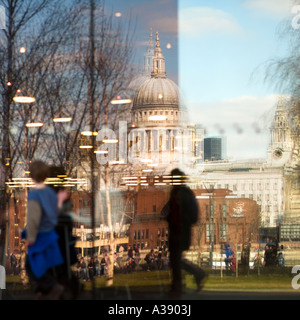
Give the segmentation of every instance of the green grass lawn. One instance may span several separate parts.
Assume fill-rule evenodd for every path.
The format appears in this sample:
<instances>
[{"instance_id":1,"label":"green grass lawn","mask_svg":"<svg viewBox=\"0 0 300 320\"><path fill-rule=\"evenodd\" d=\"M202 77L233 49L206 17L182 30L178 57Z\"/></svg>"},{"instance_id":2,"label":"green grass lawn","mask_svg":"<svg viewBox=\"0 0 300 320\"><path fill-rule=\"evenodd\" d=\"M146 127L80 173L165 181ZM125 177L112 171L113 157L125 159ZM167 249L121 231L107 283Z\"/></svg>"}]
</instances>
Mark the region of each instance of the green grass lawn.
<instances>
[{"instance_id":1,"label":"green grass lawn","mask_svg":"<svg viewBox=\"0 0 300 320\"><path fill-rule=\"evenodd\" d=\"M248 275L239 275L237 279L234 274L225 274L225 272L221 278L220 271L210 271L204 286L204 290L208 290L255 291L288 291L295 292L291 284L292 279L294 275L287 268L285 271L280 273L276 272L263 272L258 276L256 272L253 272ZM114 276L113 287L124 288L129 287L134 290L143 292L145 290L150 291L159 289L161 291L166 291L169 289L171 282L171 274L169 270L164 271L136 272L128 274L115 274ZM8 290L22 290L22 286L19 276L7 276L6 281ZM184 282L187 289L195 289L196 287L193 276L184 273ZM106 287L106 278L102 277L100 278L96 277L94 283L96 288ZM83 282L84 290L91 290L92 286L92 281Z\"/></svg>"},{"instance_id":2,"label":"green grass lawn","mask_svg":"<svg viewBox=\"0 0 300 320\"><path fill-rule=\"evenodd\" d=\"M287 275L278 275L274 274L264 275L256 276L258 275L240 276L237 278L233 275L220 277L220 275L210 274L205 284L204 289L209 290L230 290L253 291L294 291L291 284L291 276ZM194 288L193 277L189 275L186 278L187 287Z\"/></svg>"},{"instance_id":3,"label":"green grass lawn","mask_svg":"<svg viewBox=\"0 0 300 320\"><path fill-rule=\"evenodd\" d=\"M292 287L291 282L294 275L288 272L280 273L271 273L258 275L254 273L249 275L240 275L236 278L234 274L228 274L221 277L219 272L211 272L206 281L204 286L204 290L227 290L276 291L295 291ZM147 290L160 286L162 290L166 289L170 286L171 280L171 273L168 271L152 271L150 272L136 272L129 274L115 274L113 286L119 287L135 287L136 290L140 290L143 291L147 286ZM191 289L195 289L196 287L193 276L188 274L184 274L184 281L187 288ZM106 278L96 278L95 285L97 288L106 286ZM84 286L88 291L91 287L91 282L84 282Z\"/></svg>"}]
</instances>

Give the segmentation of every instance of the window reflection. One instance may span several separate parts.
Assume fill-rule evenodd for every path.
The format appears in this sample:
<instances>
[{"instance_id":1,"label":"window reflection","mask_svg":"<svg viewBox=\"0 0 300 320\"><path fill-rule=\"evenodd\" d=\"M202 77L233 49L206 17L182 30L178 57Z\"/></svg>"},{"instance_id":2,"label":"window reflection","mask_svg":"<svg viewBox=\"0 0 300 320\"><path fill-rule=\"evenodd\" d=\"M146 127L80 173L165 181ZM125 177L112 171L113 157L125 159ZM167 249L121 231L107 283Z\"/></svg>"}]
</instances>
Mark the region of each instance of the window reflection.
<instances>
[{"instance_id":1,"label":"window reflection","mask_svg":"<svg viewBox=\"0 0 300 320\"><path fill-rule=\"evenodd\" d=\"M271 53L268 49L256 50L258 46L245 32L241 17L252 14L257 7L238 4L233 9L206 1L200 4L193 1L127 1L112 0L103 7L101 1L95 1L93 24L90 19L91 6L70 0L58 8L41 6L32 17L23 20L17 15L26 12L26 7L10 12L6 6L0 6L0 80L2 84L1 103L1 187L5 212L1 213L1 224L5 225L6 233L1 233L1 255L8 257L11 252L20 252L21 242L20 230L26 226L26 198L29 189L33 187L28 170L29 163L39 157L58 167L63 167L67 175L47 182L52 185L70 188L74 223L73 231L78 256L87 256L119 253L121 245L127 255L131 247L144 257L148 250L168 249L168 223L162 216L162 211L168 200L171 187L182 183L177 177L169 176L172 169L179 168L186 172L185 182L194 191L199 207L198 222L193 226L192 241L187 257L201 263L203 257L209 257L208 271L225 268L225 250L228 246L236 253L239 265L244 263L245 246L249 246L248 271L259 272L256 263L261 258L266 244L275 243L278 250L283 244L287 267L297 263L299 252L299 190L298 168L299 164L298 121L299 99L291 93L283 94L263 88L255 82L252 87L246 83L258 65ZM248 29L257 34L263 20L272 26L261 35L266 41L274 37L275 25L266 18L256 19L257 27L247 20ZM22 92L30 92L33 99L28 105L12 99ZM26 122L39 118L43 126L28 128ZM53 121L58 114L69 115L67 123ZM134 27L130 14L138 18ZM15 32L8 33L9 22ZM33 10L33 5L28 2L28 9ZM168 19L161 13L168 12ZM247 50L255 56L250 58Z\"/></svg>"}]
</instances>

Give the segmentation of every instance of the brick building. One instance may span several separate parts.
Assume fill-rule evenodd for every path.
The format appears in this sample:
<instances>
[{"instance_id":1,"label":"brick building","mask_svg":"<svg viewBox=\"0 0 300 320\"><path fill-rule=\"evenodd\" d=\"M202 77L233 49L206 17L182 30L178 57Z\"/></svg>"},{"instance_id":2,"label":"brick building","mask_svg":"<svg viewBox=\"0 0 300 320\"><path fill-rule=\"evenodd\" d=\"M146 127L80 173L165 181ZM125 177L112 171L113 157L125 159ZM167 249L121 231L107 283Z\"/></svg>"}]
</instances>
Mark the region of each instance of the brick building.
<instances>
[{"instance_id":1,"label":"brick building","mask_svg":"<svg viewBox=\"0 0 300 320\"><path fill-rule=\"evenodd\" d=\"M260 206L253 200L246 198L240 198L233 196L231 191L226 189L217 189L210 193L203 189L201 190L194 190L196 197L198 201L200 210L199 215L199 220L197 224L193 229L193 239L192 244L200 247L202 251L207 251L212 241L215 246L216 244L216 249L225 244L228 243L234 246L236 243L239 246L250 242L257 243L260 224Z\"/></svg>"},{"instance_id":2,"label":"brick building","mask_svg":"<svg viewBox=\"0 0 300 320\"><path fill-rule=\"evenodd\" d=\"M224 189L219 189L209 194L206 190L197 189L199 190L193 190L198 201L199 205L199 222L193 227L192 238L192 246L200 246L200 250L204 251L208 251L212 239L216 249L227 243L234 245L238 243L239 246L250 241L256 243L258 238L260 208L255 201L247 198L238 198L232 195L231 191ZM133 246L137 246L141 248L153 248L168 244L168 223L162 217L160 213L169 196L170 188L162 188L164 189L140 190L137 196L137 208L135 217L129 229L129 244Z\"/></svg>"},{"instance_id":3,"label":"brick building","mask_svg":"<svg viewBox=\"0 0 300 320\"><path fill-rule=\"evenodd\" d=\"M160 212L168 200L169 194L169 188L155 189L149 189L139 190L137 195L136 212L135 217L130 226L129 231L129 245L143 249L146 248L153 248L162 246L168 243L168 225L167 221L163 220Z\"/></svg>"},{"instance_id":4,"label":"brick building","mask_svg":"<svg viewBox=\"0 0 300 320\"><path fill-rule=\"evenodd\" d=\"M220 245L228 243L235 245L236 241L240 246L248 241L257 242L258 231L260 226L259 216L260 208L255 201L247 198L240 198L234 197L230 191L226 189L218 189L211 193L203 189L193 190L198 201L199 205L199 222L193 227L192 246L200 247L200 251L209 251L212 238L216 251ZM134 212L134 217L128 231L128 244L134 247L145 248L156 248L164 245L168 245L168 222L162 219L161 212L162 208L168 202L170 187L165 187L157 188L151 187L146 189L140 189L137 194ZM14 249L18 250L20 241L20 230L24 229L26 203L24 194L20 193L15 195L11 200L10 213L10 236L9 247L11 253ZM83 192L74 192L72 195L73 209L77 211L81 218L88 218L90 214L89 205L89 197L87 193ZM79 227L75 223L74 227Z\"/></svg>"}]
</instances>

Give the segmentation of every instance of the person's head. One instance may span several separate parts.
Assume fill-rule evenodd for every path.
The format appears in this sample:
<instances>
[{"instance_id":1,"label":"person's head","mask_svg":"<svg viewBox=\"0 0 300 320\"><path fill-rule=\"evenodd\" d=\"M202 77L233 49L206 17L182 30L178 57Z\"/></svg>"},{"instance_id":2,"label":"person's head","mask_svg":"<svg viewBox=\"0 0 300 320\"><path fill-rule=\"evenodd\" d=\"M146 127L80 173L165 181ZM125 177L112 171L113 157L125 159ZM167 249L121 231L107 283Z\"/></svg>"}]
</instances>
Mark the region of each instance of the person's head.
<instances>
[{"instance_id":1,"label":"person's head","mask_svg":"<svg viewBox=\"0 0 300 320\"><path fill-rule=\"evenodd\" d=\"M35 182L39 183L43 183L50 174L50 169L48 165L42 161L37 160L32 162L29 167L30 172L30 176Z\"/></svg>"},{"instance_id":2,"label":"person's head","mask_svg":"<svg viewBox=\"0 0 300 320\"><path fill-rule=\"evenodd\" d=\"M172 170L171 173L172 176L184 176L185 175L184 172L183 173L180 169L176 168Z\"/></svg>"},{"instance_id":3,"label":"person's head","mask_svg":"<svg viewBox=\"0 0 300 320\"><path fill-rule=\"evenodd\" d=\"M177 168L176 168L172 170L170 174L173 178L172 178L174 183L176 184L178 183L183 184L185 181L185 173L179 169Z\"/></svg>"}]
</instances>

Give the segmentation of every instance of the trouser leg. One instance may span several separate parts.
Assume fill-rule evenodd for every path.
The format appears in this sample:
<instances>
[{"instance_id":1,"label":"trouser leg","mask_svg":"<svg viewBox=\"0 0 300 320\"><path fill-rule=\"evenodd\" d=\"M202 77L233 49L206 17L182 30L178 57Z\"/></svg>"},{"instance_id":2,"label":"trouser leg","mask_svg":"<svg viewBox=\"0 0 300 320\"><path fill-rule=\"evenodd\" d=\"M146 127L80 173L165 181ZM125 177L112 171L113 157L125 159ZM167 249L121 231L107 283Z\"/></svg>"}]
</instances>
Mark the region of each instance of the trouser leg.
<instances>
[{"instance_id":1,"label":"trouser leg","mask_svg":"<svg viewBox=\"0 0 300 320\"><path fill-rule=\"evenodd\" d=\"M181 251L179 250L173 250L171 251L170 252L170 264L172 271L172 290L179 291L181 290L182 286L181 264L180 262L181 260Z\"/></svg>"}]
</instances>

